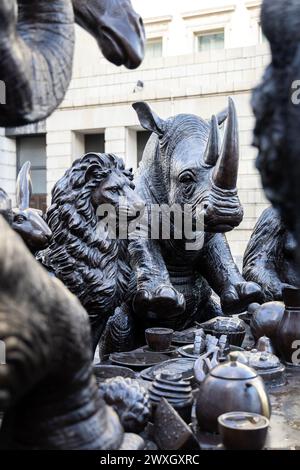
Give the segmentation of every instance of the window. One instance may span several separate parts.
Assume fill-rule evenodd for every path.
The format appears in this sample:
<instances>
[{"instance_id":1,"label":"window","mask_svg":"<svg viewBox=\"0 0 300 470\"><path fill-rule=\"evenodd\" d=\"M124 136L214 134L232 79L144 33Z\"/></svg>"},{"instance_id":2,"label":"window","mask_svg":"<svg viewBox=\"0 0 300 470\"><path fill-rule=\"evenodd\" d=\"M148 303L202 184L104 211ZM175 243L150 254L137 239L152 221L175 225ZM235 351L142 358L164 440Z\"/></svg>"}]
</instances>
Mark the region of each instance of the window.
<instances>
[{"instance_id":1,"label":"window","mask_svg":"<svg viewBox=\"0 0 300 470\"><path fill-rule=\"evenodd\" d=\"M105 151L105 143L104 134L86 134L84 137L84 148L85 153L93 152L96 153L104 153Z\"/></svg>"},{"instance_id":2,"label":"window","mask_svg":"<svg viewBox=\"0 0 300 470\"><path fill-rule=\"evenodd\" d=\"M143 153L146 145L152 133L149 131L138 131L137 134L137 162L138 166L139 164L142 159Z\"/></svg>"},{"instance_id":3,"label":"window","mask_svg":"<svg viewBox=\"0 0 300 470\"><path fill-rule=\"evenodd\" d=\"M151 39L146 42L145 53L145 57L148 58L157 58L162 57L162 46L163 46L162 42L162 38L158 38L154 39Z\"/></svg>"},{"instance_id":4,"label":"window","mask_svg":"<svg viewBox=\"0 0 300 470\"><path fill-rule=\"evenodd\" d=\"M220 49L224 49L224 31L218 31L220 32L208 33L203 33L197 34L196 38L197 40L197 51L200 52L215 50Z\"/></svg>"},{"instance_id":5,"label":"window","mask_svg":"<svg viewBox=\"0 0 300 470\"><path fill-rule=\"evenodd\" d=\"M37 136L31 136L17 137L17 171L19 172L23 164L27 161L31 161L31 175L33 190L33 194L29 205L33 208L39 209L45 212L47 206L46 203L47 188L46 173L46 135L39 135Z\"/></svg>"}]
</instances>

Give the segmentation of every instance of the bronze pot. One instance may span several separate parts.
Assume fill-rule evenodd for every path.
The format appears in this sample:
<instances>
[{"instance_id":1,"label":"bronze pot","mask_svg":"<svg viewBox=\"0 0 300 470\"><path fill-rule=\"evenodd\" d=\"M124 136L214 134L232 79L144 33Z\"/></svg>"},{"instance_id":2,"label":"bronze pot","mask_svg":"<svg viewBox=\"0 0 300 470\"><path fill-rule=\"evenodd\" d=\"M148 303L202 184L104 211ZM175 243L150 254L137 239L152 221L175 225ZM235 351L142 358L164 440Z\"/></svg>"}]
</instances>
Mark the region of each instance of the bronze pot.
<instances>
[{"instance_id":1,"label":"bronze pot","mask_svg":"<svg viewBox=\"0 0 300 470\"><path fill-rule=\"evenodd\" d=\"M174 330L168 328L156 327L152 327L154 328L149 328L145 330L145 336L147 344L152 351L161 352L170 348L171 343Z\"/></svg>"},{"instance_id":2,"label":"bronze pot","mask_svg":"<svg viewBox=\"0 0 300 470\"><path fill-rule=\"evenodd\" d=\"M281 357L285 363L291 366L295 366L300 367L300 293L300 289L292 288L285 288L283 291L283 298L285 305L285 309L281 320L278 326L277 331L275 344L276 348L279 352Z\"/></svg>"},{"instance_id":3,"label":"bronze pot","mask_svg":"<svg viewBox=\"0 0 300 470\"><path fill-rule=\"evenodd\" d=\"M258 376L256 371L248 366L239 362L237 353L233 352L229 354L229 361L224 363L220 364L210 371L200 386L196 402L196 415L200 429L204 431L214 432L218 432L218 417L222 414L233 411L251 412L263 415L269 418L271 414L271 408L269 398L262 379Z\"/></svg>"},{"instance_id":4,"label":"bronze pot","mask_svg":"<svg viewBox=\"0 0 300 470\"><path fill-rule=\"evenodd\" d=\"M218 417L219 431L222 438L222 442L226 449L233 450L260 450L264 447L267 435L269 424L269 420L265 417L254 413L244 412L232 412L230 413L226 413Z\"/></svg>"},{"instance_id":5,"label":"bronze pot","mask_svg":"<svg viewBox=\"0 0 300 470\"><path fill-rule=\"evenodd\" d=\"M251 331L256 341L258 341L260 337L266 336L270 339L273 345L276 339L276 335L278 326L283 316L284 312L284 303L276 301L271 301L257 306L252 316L250 324Z\"/></svg>"}]
</instances>

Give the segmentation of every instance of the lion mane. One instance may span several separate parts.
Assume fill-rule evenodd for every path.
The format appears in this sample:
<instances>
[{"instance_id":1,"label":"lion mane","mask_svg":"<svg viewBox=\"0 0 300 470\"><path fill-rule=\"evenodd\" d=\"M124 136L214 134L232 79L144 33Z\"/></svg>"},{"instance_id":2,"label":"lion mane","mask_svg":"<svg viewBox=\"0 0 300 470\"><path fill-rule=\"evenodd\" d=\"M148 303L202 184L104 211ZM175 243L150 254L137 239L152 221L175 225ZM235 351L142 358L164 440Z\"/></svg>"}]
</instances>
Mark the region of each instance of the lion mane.
<instances>
[{"instance_id":1,"label":"lion mane","mask_svg":"<svg viewBox=\"0 0 300 470\"><path fill-rule=\"evenodd\" d=\"M53 234L51 244L42 257L42 262L48 270L53 272L78 298L87 311L90 317L92 328L97 329L97 336L101 335L107 320L121 300L123 294L126 290L130 276L130 268L125 256L127 252L122 245L126 242L122 240L112 240L97 228L99 221L96 211L92 204L91 197L93 190L112 172L122 172L128 179L128 185L132 179L132 175L129 171L125 170L123 161L115 155L90 153L76 160L71 167L55 185L52 191L52 204L47 211L46 220Z\"/></svg>"}]
</instances>

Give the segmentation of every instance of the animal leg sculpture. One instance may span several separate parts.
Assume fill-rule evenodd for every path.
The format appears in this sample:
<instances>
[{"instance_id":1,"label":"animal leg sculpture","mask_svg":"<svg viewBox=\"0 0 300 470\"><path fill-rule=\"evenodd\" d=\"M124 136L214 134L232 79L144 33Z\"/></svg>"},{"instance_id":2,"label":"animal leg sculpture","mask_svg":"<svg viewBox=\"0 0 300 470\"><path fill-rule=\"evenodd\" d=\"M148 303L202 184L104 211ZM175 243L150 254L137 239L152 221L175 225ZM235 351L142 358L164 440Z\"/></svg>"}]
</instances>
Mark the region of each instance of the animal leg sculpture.
<instances>
[{"instance_id":1,"label":"animal leg sculpture","mask_svg":"<svg viewBox=\"0 0 300 470\"><path fill-rule=\"evenodd\" d=\"M88 315L75 296L68 291L59 280L51 278L28 251L18 235L9 226L0 216L0 340L5 343L6 353L6 364L0 366L0 410L6 409L0 436L0 448L70 450L80 449L84 450L117 449L124 445L124 433L117 416L111 408L106 406L99 396L95 379L92 373L92 355L90 345L90 329Z\"/></svg>"},{"instance_id":2,"label":"animal leg sculpture","mask_svg":"<svg viewBox=\"0 0 300 470\"><path fill-rule=\"evenodd\" d=\"M164 260L162 256L159 244L154 240L139 239L130 242L129 246L129 250L131 258L131 264L136 274L137 280L137 290L133 300L133 308L136 314L142 317L147 312L155 311L156 313L168 311L179 314L185 311L185 303L184 296L174 289L170 280L169 274Z\"/></svg>"},{"instance_id":3,"label":"animal leg sculpture","mask_svg":"<svg viewBox=\"0 0 300 470\"><path fill-rule=\"evenodd\" d=\"M212 288L220 297L223 313L230 314L240 313L246 309L250 303L254 302L263 301L263 295L260 286L253 282L246 282L240 273L233 259L228 243L224 234L208 235L202 252L198 260L198 265L202 275L206 278L209 284Z\"/></svg>"},{"instance_id":4,"label":"animal leg sculpture","mask_svg":"<svg viewBox=\"0 0 300 470\"><path fill-rule=\"evenodd\" d=\"M131 309L129 305L123 304L122 306L117 308L114 314L108 319L105 330L99 342L99 354L101 359L105 355L115 352L129 351L139 346L139 343L135 326L133 321ZM141 341L141 346L145 342ZM144 334L143 339L144 341Z\"/></svg>"},{"instance_id":5,"label":"animal leg sculpture","mask_svg":"<svg viewBox=\"0 0 300 470\"><path fill-rule=\"evenodd\" d=\"M299 285L300 280L295 257L295 240L291 233L287 229L276 209L269 207L262 214L255 226L244 255L243 266L243 275L246 280L255 282L261 286L264 294L264 301L282 300L282 291L284 287L295 287Z\"/></svg>"}]
</instances>

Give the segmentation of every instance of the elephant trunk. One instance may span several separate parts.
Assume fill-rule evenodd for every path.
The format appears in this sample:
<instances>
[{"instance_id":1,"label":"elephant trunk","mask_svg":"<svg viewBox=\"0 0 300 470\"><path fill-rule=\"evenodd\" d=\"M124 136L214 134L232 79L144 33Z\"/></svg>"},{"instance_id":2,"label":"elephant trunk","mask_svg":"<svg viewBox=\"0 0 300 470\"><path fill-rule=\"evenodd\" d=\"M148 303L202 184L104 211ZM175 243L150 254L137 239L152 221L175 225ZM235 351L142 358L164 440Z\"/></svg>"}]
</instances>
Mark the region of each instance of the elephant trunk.
<instances>
[{"instance_id":1,"label":"elephant trunk","mask_svg":"<svg viewBox=\"0 0 300 470\"><path fill-rule=\"evenodd\" d=\"M2 62L0 76L5 88L5 104L1 105L0 126L13 126L22 125L44 119L50 115L63 99L71 79L73 54L74 50L74 15L71 0L18 0L3 0L0 7L0 21L1 25L0 38L0 54Z\"/></svg>"}]
</instances>

